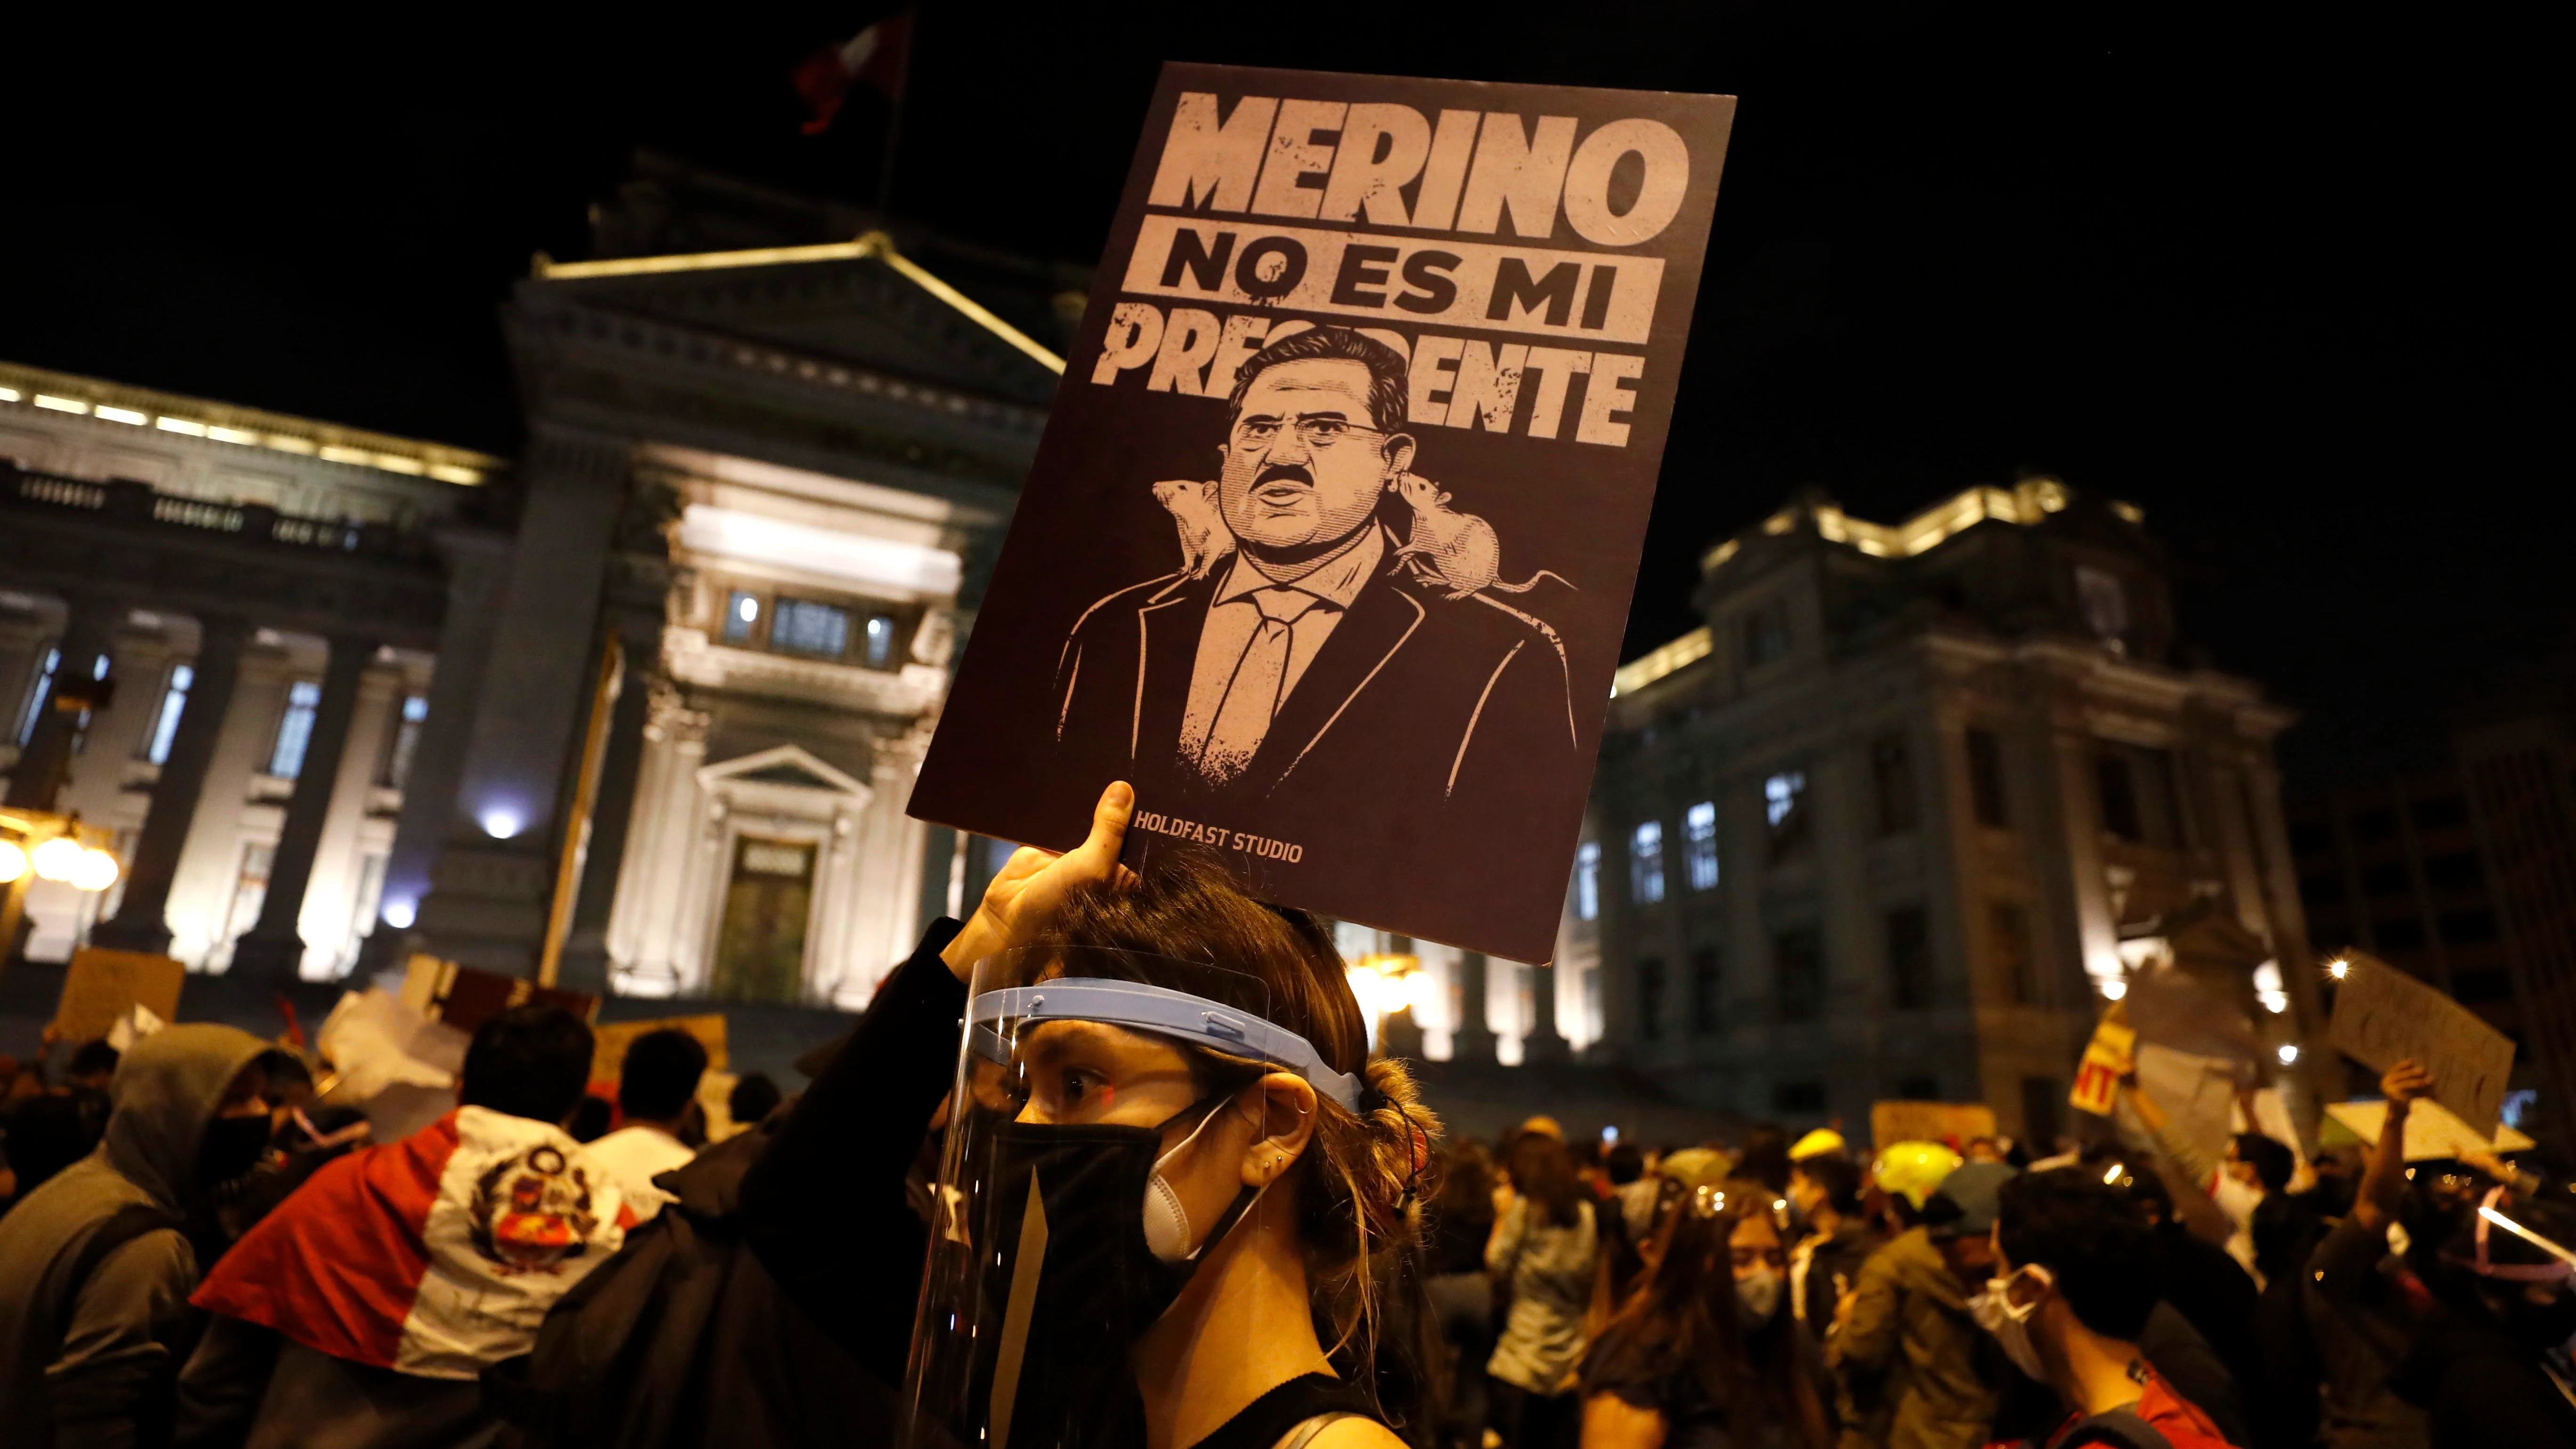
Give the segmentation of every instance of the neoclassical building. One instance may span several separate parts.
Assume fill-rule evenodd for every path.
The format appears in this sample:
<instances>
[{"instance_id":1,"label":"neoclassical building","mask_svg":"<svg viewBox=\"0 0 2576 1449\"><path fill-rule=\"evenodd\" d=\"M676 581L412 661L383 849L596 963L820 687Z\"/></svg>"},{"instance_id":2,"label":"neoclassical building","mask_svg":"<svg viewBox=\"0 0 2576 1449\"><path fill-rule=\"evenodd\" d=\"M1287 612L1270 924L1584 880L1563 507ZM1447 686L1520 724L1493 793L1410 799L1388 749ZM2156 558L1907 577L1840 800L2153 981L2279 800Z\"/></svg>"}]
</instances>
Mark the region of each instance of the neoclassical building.
<instances>
[{"instance_id":1,"label":"neoclassical building","mask_svg":"<svg viewBox=\"0 0 2576 1449\"><path fill-rule=\"evenodd\" d=\"M1557 1014L1592 1059L1632 1066L1680 1096L1749 1118L1865 1123L1874 1099L1988 1101L2011 1130L2045 1140L2060 1130L2070 1074L2102 1007L2138 965L2173 958L2239 999L2266 1039L2293 1046L2323 1027L2271 747L2292 717L2250 681L2193 663L2177 633L2163 552L2136 508L2038 479L1965 491L1895 525L1872 524L1810 494L1706 552L1696 601L1707 623L1620 670L1555 970Z\"/></svg>"},{"instance_id":2,"label":"neoclassical building","mask_svg":"<svg viewBox=\"0 0 2576 1449\"><path fill-rule=\"evenodd\" d=\"M14 710L0 756L13 803L48 803L118 825L127 878L99 904L47 885L30 896L30 958L61 959L78 940L175 951L195 969L327 979L418 951L592 990L822 1005L862 1003L920 928L989 875L991 854L902 812L1056 380L1049 352L1078 313L1084 274L904 231L856 246L878 219L644 157L621 194L597 209L591 260L535 263L502 310L527 433L517 461L23 367L0 366L0 703ZM50 707L63 670L112 675L114 699L84 715Z\"/></svg>"}]
</instances>

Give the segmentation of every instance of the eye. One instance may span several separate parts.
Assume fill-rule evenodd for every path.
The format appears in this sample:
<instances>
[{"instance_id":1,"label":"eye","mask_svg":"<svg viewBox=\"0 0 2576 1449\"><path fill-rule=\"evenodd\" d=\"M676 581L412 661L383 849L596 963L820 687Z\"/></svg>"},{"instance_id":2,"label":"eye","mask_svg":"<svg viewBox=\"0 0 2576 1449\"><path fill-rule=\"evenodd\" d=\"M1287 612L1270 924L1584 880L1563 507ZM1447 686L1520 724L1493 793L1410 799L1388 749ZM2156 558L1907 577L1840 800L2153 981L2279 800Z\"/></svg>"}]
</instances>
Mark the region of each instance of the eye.
<instances>
[{"instance_id":1,"label":"eye","mask_svg":"<svg viewBox=\"0 0 2576 1449\"><path fill-rule=\"evenodd\" d=\"M1238 425L1238 436L1247 441L1266 441L1275 435L1278 426L1275 422L1256 420L1246 420Z\"/></svg>"},{"instance_id":2,"label":"eye","mask_svg":"<svg viewBox=\"0 0 2576 1449\"><path fill-rule=\"evenodd\" d=\"M1316 439L1328 441L1337 438L1347 431L1348 425L1344 420L1331 418L1319 418L1310 421L1307 425L1308 430Z\"/></svg>"}]
</instances>

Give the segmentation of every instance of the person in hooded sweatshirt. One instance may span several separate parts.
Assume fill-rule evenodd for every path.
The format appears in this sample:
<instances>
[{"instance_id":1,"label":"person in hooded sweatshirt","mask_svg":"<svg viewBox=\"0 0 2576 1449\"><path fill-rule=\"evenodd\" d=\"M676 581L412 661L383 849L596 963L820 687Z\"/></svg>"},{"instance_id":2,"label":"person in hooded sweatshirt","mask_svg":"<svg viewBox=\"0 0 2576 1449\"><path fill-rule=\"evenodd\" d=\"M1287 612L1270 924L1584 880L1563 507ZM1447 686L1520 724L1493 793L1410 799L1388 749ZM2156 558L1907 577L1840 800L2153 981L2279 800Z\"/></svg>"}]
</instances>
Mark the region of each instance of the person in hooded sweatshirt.
<instances>
[{"instance_id":1,"label":"person in hooded sweatshirt","mask_svg":"<svg viewBox=\"0 0 2576 1449\"><path fill-rule=\"evenodd\" d=\"M584 1094L594 1043L587 1025L558 1007L527 1005L506 1011L477 1029L460 1070L459 1107L406 1139L357 1150L322 1167L237 1242L190 1301L215 1315L179 1380L176 1443L184 1447L246 1444L255 1449L438 1449L487 1444L500 1427L476 1384L482 1370L530 1349L544 1315L569 1288L618 1251L635 1220L617 1180L561 1128Z\"/></svg>"},{"instance_id":2,"label":"person in hooded sweatshirt","mask_svg":"<svg viewBox=\"0 0 2576 1449\"><path fill-rule=\"evenodd\" d=\"M192 1024L169 1027L134 1045L117 1067L110 1089L113 1110L98 1149L55 1175L0 1221L0 1439L14 1449L115 1449L160 1443L168 1433L171 1394L193 1324L187 1301L200 1276L197 1231L211 1221L211 1192L253 1166L270 1133L260 1039L230 1026Z\"/></svg>"}]
</instances>

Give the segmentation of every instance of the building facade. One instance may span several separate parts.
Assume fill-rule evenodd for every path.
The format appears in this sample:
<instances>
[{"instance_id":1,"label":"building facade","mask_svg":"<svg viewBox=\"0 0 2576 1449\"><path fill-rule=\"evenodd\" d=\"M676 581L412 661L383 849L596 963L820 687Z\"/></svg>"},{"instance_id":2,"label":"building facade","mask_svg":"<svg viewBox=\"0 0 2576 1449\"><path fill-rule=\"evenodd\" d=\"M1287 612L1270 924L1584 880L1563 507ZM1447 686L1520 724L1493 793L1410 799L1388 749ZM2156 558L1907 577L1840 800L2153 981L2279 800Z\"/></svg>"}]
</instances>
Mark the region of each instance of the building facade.
<instances>
[{"instance_id":1,"label":"building facade","mask_svg":"<svg viewBox=\"0 0 2576 1449\"><path fill-rule=\"evenodd\" d=\"M2071 1068L2106 999L2124 991L2127 972L2169 947L2166 924L2220 912L2260 954L2239 984L2247 1004L2278 1005L2269 1029L2294 1044L2316 1014L2310 956L2271 752L2289 717L2249 681L2181 663L2163 557L2137 510L2041 480L1964 492L1892 527L1868 523L1810 495L1707 552L1697 601L1707 625L1621 669L1557 965L1557 1005L1592 1058L1641 1068L1678 1095L1747 1117L1856 1123L1883 1097L1995 1103L2006 1129L2045 1141L2060 1132Z\"/></svg>"},{"instance_id":2,"label":"building facade","mask_svg":"<svg viewBox=\"0 0 2576 1449\"><path fill-rule=\"evenodd\" d=\"M1083 274L899 231L873 251L848 245L878 219L641 157L635 180L595 212L594 259L562 266L541 257L502 310L527 433L517 462L23 368L1 368L0 607L0 701L17 710L1 757L14 803L50 803L117 824L127 879L97 908L48 885L31 895L30 957L60 960L80 941L173 951L198 971L269 970L319 981L421 950L492 969L636 995L856 1006L934 915L989 873L989 854L902 812L1056 380L1042 359L1078 313ZM115 698L84 716L50 707L62 670L112 671ZM884 258L890 245L977 299L961 309Z\"/></svg>"}]
</instances>

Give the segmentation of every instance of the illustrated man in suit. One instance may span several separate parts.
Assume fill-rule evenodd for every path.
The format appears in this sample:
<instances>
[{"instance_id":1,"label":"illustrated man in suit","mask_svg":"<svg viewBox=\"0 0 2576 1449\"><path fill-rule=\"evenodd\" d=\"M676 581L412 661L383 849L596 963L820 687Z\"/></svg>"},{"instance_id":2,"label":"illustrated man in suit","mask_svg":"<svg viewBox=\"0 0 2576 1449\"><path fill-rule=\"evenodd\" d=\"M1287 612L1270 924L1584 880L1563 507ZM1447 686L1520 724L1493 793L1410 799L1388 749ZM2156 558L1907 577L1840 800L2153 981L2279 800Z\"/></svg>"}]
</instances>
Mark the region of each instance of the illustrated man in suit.
<instances>
[{"instance_id":1,"label":"illustrated man in suit","mask_svg":"<svg viewBox=\"0 0 2576 1449\"><path fill-rule=\"evenodd\" d=\"M1408 566L1380 512L1400 510L1390 493L1414 464L1417 442L1404 432L1408 367L1395 349L1345 327L1312 325L1274 341L1243 364L1233 390L1217 479L1159 485L1189 548L1196 516L1200 541L1182 570L1114 593L1085 611L1066 640L1057 677L1056 738L1071 767L1213 800L1263 797L1293 816L1346 808L1353 797L1433 809L1452 819L1509 820L1516 780L1572 756L1575 738L1563 647L1546 623L1489 593L1460 593Z\"/></svg>"}]
</instances>

